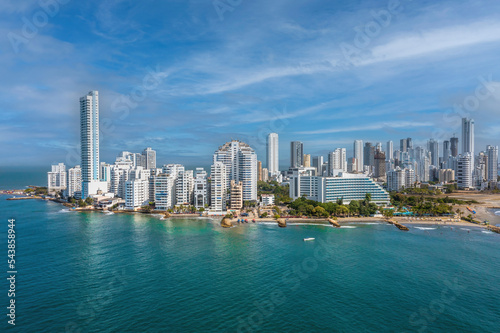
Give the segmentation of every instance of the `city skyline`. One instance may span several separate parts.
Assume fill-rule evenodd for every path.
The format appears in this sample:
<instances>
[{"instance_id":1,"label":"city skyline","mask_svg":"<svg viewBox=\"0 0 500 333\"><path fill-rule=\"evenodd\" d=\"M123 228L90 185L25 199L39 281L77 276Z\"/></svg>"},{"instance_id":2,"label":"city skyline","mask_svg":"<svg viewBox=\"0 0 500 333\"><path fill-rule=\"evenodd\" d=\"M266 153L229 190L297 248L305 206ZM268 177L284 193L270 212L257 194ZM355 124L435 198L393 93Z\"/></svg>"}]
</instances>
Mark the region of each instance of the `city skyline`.
<instances>
[{"instance_id":1,"label":"city skyline","mask_svg":"<svg viewBox=\"0 0 500 333\"><path fill-rule=\"evenodd\" d=\"M238 139L253 146L259 156L266 154L265 134L278 132L281 142L302 141L309 155L325 155L335 147L346 147L350 156L354 139L382 143L408 136L421 146L431 138L441 142L461 130L460 120L464 117L474 118L476 126L485 129L476 135L476 150L500 142L499 125L491 121L500 111L500 73L496 66L500 26L497 22L500 4L472 1L450 1L428 4L405 2L362 51L362 58L352 62L344 56L341 45L355 45L357 25L369 24L387 7L387 1L365 2L361 4L320 2L307 4L266 3L258 1L242 4L224 13L222 21L210 1L202 5L194 0L176 4L175 12L172 2L156 3L154 12L146 4L102 3L66 3L27 39L23 34L24 18L28 21L43 9L37 2L17 6L11 1L6 1L0 14L2 19L0 26L11 37L0 43L0 59L5 63L2 100L2 120L0 139L1 165L45 165L79 156L75 104L82 92L94 89L101 91L101 160L111 160L123 145L134 151L152 146L159 152L158 161L174 160L194 166L200 158L209 160L211 148L218 145L223 134L225 140ZM287 165L286 143L280 146L280 165ZM25 38L16 45L11 42L14 35ZM92 17L98 23L90 25L83 17ZM252 28L257 18L260 29ZM191 43L180 43L187 38ZM76 21L67 18L78 16ZM29 58L32 65L24 63Z\"/></svg>"}]
</instances>

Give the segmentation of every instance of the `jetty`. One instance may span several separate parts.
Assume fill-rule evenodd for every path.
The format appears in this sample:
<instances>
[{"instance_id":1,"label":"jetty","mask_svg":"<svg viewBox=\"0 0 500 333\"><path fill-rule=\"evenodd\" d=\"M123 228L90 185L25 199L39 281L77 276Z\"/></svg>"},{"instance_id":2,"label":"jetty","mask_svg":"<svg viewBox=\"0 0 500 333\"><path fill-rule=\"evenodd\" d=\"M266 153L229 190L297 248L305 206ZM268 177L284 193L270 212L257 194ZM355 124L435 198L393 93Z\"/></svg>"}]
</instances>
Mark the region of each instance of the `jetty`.
<instances>
[{"instance_id":1,"label":"jetty","mask_svg":"<svg viewBox=\"0 0 500 333\"><path fill-rule=\"evenodd\" d=\"M388 223L394 225L399 229L403 231L409 231L409 228L401 224L394 220L388 219L390 220L387 220Z\"/></svg>"}]
</instances>

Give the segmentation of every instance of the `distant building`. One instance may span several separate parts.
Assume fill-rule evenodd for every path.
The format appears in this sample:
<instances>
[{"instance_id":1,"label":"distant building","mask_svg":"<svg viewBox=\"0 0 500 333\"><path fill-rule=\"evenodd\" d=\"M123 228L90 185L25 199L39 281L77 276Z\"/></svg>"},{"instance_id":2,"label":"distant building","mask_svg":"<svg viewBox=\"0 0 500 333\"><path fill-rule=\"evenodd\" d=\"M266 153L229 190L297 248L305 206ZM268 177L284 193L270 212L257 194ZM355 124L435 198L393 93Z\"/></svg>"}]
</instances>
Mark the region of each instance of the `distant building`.
<instances>
[{"instance_id":1,"label":"distant building","mask_svg":"<svg viewBox=\"0 0 500 333\"><path fill-rule=\"evenodd\" d=\"M374 171L374 178L385 178L386 176L386 157L384 152L379 150L375 151L374 162L375 166Z\"/></svg>"},{"instance_id":2,"label":"distant building","mask_svg":"<svg viewBox=\"0 0 500 333\"><path fill-rule=\"evenodd\" d=\"M386 145L386 159L388 160L392 160L393 158L394 152L393 141L388 141Z\"/></svg>"},{"instance_id":3,"label":"distant building","mask_svg":"<svg viewBox=\"0 0 500 333\"><path fill-rule=\"evenodd\" d=\"M453 157L457 157L458 155L458 147L459 139L456 137L452 137L450 140L450 146L451 154Z\"/></svg>"},{"instance_id":4,"label":"distant building","mask_svg":"<svg viewBox=\"0 0 500 333\"><path fill-rule=\"evenodd\" d=\"M488 182L497 184L498 170L498 146L492 146L488 145L486 150L488 158L487 178Z\"/></svg>"},{"instance_id":5,"label":"distant building","mask_svg":"<svg viewBox=\"0 0 500 333\"><path fill-rule=\"evenodd\" d=\"M51 171L47 173L48 181L48 192L51 192L65 190L67 187L67 178L66 167L64 163L59 163L59 164L51 166Z\"/></svg>"},{"instance_id":6,"label":"distant building","mask_svg":"<svg viewBox=\"0 0 500 333\"><path fill-rule=\"evenodd\" d=\"M304 166L305 167L311 167L311 155L309 154L304 154L303 160Z\"/></svg>"},{"instance_id":7,"label":"distant building","mask_svg":"<svg viewBox=\"0 0 500 333\"><path fill-rule=\"evenodd\" d=\"M262 171L262 181L267 182L269 181L269 173L267 168L263 168Z\"/></svg>"},{"instance_id":8,"label":"distant building","mask_svg":"<svg viewBox=\"0 0 500 333\"><path fill-rule=\"evenodd\" d=\"M276 176L279 172L279 138L277 133L270 133L267 137L267 146L266 144L267 151L267 167L272 176Z\"/></svg>"},{"instance_id":9,"label":"distant building","mask_svg":"<svg viewBox=\"0 0 500 333\"><path fill-rule=\"evenodd\" d=\"M263 177L262 173L263 169L262 166L262 162L260 161L257 162L258 166L257 168L258 170L258 181L263 181Z\"/></svg>"},{"instance_id":10,"label":"distant building","mask_svg":"<svg viewBox=\"0 0 500 333\"><path fill-rule=\"evenodd\" d=\"M427 144L428 146L428 148L427 148L431 155L431 159L430 161L432 166L439 166L439 145L438 141L434 140L435 139L430 139Z\"/></svg>"},{"instance_id":11,"label":"distant building","mask_svg":"<svg viewBox=\"0 0 500 333\"><path fill-rule=\"evenodd\" d=\"M145 149L144 150L142 153L144 163L143 163L145 168L148 169L155 169L156 167L156 151L149 147Z\"/></svg>"},{"instance_id":12,"label":"distant building","mask_svg":"<svg viewBox=\"0 0 500 333\"><path fill-rule=\"evenodd\" d=\"M455 171L451 169L442 169L440 170L439 171L439 183L449 183L455 180Z\"/></svg>"},{"instance_id":13,"label":"distant building","mask_svg":"<svg viewBox=\"0 0 500 333\"><path fill-rule=\"evenodd\" d=\"M290 160L290 167L293 168L299 167L303 166L303 143L298 141L293 141L292 143L291 141Z\"/></svg>"},{"instance_id":14,"label":"distant building","mask_svg":"<svg viewBox=\"0 0 500 333\"><path fill-rule=\"evenodd\" d=\"M129 175L129 179L125 183L125 208L128 209L133 210L149 204L150 199L149 194L149 180L150 172L142 167L137 167L130 170Z\"/></svg>"},{"instance_id":15,"label":"distant building","mask_svg":"<svg viewBox=\"0 0 500 333\"><path fill-rule=\"evenodd\" d=\"M317 172L316 174L318 175L322 175L322 174L323 156L314 156L312 162L312 167L316 168Z\"/></svg>"},{"instance_id":16,"label":"distant building","mask_svg":"<svg viewBox=\"0 0 500 333\"><path fill-rule=\"evenodd\" d=\"M363 172L364 160L363 145L363 141L361 140L355 140L353 149L354 153L354 158L356 158L356 166L355 171L359 172Z\"/></svg>"},{"instance_id":17,"label":"distant building","mask_svg":"<svg viewBox=\"0 0 500 333\"><path fill-rule=\"evenodd\" d=\"M347 172L347 168L346 149L344 148L338 148L333 152L329 153L328 160L328 176L335 176L337 173L342 172Z\"/></svg>"},{"instance_id":18,"label":"distant building","mask_svg":"<svg viewBox=\"0 0 500 333\"><path fill-rule=\"evenodd\" d=\"M173 205L175 194L173 190L175 187L175 179L171 174L161 173L155 177L155 206L157 210L167 210L173 208Z\"/></svg>"}]
</instances>

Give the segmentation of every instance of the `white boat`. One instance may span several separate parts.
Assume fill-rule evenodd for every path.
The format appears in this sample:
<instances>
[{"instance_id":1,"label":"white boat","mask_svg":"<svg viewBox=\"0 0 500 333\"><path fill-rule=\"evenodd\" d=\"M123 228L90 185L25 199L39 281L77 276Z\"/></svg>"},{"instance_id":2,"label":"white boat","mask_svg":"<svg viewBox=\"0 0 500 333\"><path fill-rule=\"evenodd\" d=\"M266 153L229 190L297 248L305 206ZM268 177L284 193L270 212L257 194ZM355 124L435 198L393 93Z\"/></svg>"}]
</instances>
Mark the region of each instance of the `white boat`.
<instances>
[{"instance_id":1,"label":"white boat","mask_svg":"<svg viewBox=\"0 0 500 333\"><path fill-rule=\"evenodd\" d=\"M305 238L302 240L307 241L312 241L316 239L314 238Z\"/></svg>"}]
</instances>

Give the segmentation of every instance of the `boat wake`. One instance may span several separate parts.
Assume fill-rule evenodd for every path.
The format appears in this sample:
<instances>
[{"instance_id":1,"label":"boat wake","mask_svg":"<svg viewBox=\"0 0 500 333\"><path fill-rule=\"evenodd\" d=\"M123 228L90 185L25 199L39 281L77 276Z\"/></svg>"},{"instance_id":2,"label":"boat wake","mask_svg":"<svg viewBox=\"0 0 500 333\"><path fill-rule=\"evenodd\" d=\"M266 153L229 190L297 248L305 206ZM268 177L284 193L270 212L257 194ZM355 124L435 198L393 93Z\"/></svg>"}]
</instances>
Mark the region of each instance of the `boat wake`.
<instances>
[{"instance_id":1,"label":"boat wake","mask_svg":"<svg viewBox=\"0 0 500 333\"><path fill-rule=\"evenodd\" d=\"M423 230L434 230L437 228L422 227L415 227L416 229Z\"/></svg>"},{"instance_id":2,"label":"boat wake","mask_svg":"<svg viewBox=\"0 0 500 333\"><path fill-rule=\"evenodd\" d=\"M480 232L487 234L493 234L493 232L484 230L483 230Z\"/></svg>"},{"instance_id":3,"label":"boat wake","mask_svg":"<svg viewBox=\"0 0 500 333\"><path fill-rule=\"evenodd\" d=\"M355 226L341 226L341 228L346 228L351 229L358 228Z\"/></svg>"},{"instance_id":4,"label":"boat wake","mask_svg":"<svg viewBox=\"0 0 500 333\"><path fill-rule=\"evenodd\" d=\"M68 209L62 209L57 213L68 213L71 211Z\"/></svg>"}]
</instances>

